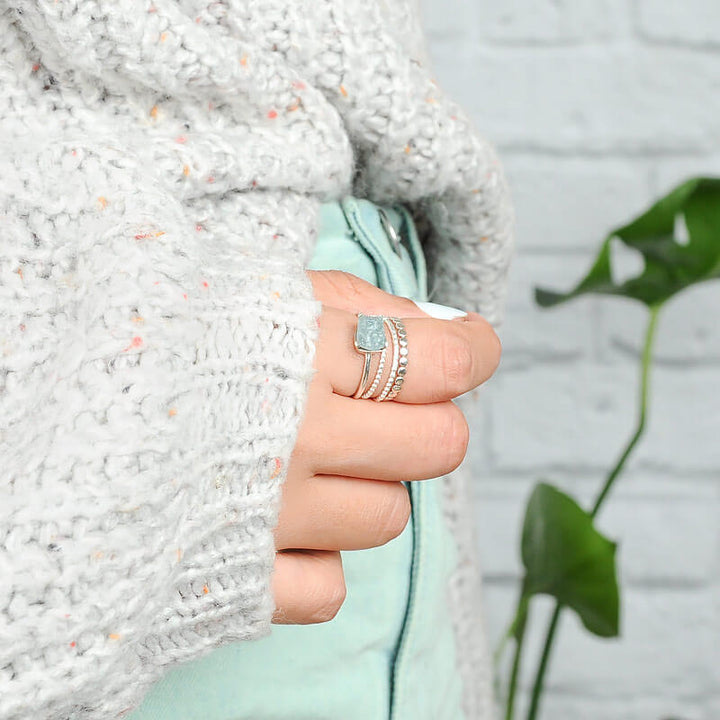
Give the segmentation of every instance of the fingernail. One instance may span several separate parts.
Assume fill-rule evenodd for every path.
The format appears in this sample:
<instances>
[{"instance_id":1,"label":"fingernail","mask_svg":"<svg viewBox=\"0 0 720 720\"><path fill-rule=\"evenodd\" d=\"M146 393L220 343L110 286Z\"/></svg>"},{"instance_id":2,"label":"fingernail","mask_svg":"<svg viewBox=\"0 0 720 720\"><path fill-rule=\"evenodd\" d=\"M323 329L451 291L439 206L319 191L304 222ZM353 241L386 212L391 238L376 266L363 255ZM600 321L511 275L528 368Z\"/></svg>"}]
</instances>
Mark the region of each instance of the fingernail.
<instances>
[{"instance_id":1,"label":"fingernail","mask_svg":"<svg viewBox=\"0 0 720 720\"><path fill-rule=\"evenodd\" d=\"M415 301L415 304L424 312L436 319L450 320L466 316L467 312L451 307L435 303Z\"/></svg>"}]
</instances>

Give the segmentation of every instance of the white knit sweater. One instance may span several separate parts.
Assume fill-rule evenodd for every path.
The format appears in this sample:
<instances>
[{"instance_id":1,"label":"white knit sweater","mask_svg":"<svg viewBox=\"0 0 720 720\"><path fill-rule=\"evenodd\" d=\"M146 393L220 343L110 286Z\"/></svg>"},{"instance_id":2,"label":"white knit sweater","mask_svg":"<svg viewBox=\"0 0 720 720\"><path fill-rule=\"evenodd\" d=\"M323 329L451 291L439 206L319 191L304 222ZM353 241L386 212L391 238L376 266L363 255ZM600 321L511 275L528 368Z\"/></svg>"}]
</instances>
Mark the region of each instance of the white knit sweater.
<instances>
[{"instance_id":1,"label":"white knit sweater","mask_svg":"<svg viewBox=\"0 0 720 720\"><path fill-rule=\"evenodd\" d=\"M466 116L439 91L422 59L417 19L407 0L0 0L0 718L114 718L135 705L165 667L200 656L223 643L267 634L273 607L270 585L279 494L312 376L319 307L304 270L316 236L318 203L349 193L410 203L425 229L434 300L478 310L497 321L510 251L510 215L505 185L491 149L471 130ZM458 622L469 616L475 576L467 530L462 528L463 487L448 482L448 518L465 545L453 588ZM475 675L465 703L470 717L484 717L488 686ZM465 660L464 673L488 672Z\"/></svg>"}]
</instances>

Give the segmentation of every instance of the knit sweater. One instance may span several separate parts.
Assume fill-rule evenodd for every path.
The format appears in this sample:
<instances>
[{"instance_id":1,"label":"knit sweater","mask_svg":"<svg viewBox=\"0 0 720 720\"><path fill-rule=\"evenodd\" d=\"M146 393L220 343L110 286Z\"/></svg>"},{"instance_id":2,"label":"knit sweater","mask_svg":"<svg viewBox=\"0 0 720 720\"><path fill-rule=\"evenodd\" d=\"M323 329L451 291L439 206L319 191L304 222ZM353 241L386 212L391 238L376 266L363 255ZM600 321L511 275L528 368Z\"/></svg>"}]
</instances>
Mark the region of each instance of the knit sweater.
<instances>
[{"instance_id":1,"label":"knit sweater","mask_svg":"<svg viewBox=\"0 0 720 720\"><path fill-rule=\"evenodd\" d=\"M491 148L474 133L467 118L436 86L425 63L413 0L0 0L0 628L0 718L108 719L134 707L165 667L201 656L221 644L268 634L273 607L271 581L279 496L313 374L319 307L304 269L316 238L319 203L352 192L373 200L407 202L423 228L434 300L478 310L498 320L510 250L510 216L505 184ZM462 493L449 481L447 517L464 543L453 592L460 632L476 587L470 537L461 527ZM480 717L479 701L469 694L470 717ZM467 674L488 670L463 664Z\"/></svg>"}]
</instances>

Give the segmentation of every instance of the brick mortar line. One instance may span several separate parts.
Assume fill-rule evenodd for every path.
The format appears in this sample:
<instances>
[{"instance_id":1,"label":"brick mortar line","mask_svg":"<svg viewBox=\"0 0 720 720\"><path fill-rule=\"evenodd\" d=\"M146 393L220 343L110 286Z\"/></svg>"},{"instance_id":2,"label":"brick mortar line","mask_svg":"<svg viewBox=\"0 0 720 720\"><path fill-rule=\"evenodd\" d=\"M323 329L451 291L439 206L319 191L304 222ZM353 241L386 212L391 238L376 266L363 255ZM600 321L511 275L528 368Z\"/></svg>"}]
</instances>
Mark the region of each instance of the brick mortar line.
<instances>
[{"instance_id":1,"label":"brick mortar line","mask_svg":"<svg viewBox=\"0 0 720 720\"><path fill-rule=\"evenodd\" d=\"M535 142L520 143L513 141L509 142L495 141L496 147L504 157L528 157L528 159L540 157L555 160L563 160L574 159L595 162L600 159L635 161L647 161L687 159L707 159L708 155L714 159L717 157L718 149L717 143L711 146L713 151L708 153L707 148L699 148L695 146L690 146L683 148L670 147L662 149L644 147L640 148L625 148L618 146L605 149L579 148L575 147L563 148L539 144ZM594 135L588 135L587 140L594 140Z\"/></svg>"},{"instance_id":2,"label":"brick mortar line","mask_svg":"<svg viewBox=\"0 0 720 720\"><path fill-rule=\"evenodd\" d=\"M631 365L633 360L638 361L641 353L632 346L620 347L620 343L612 340L610 350L616 353L615 357L601 362L596 361L597 354L591 354L590 348L587 355L575 351L559 352L553 355L548 352L525 350L507 350L507 365L501 365L503 374L511 373L515 375L526 374L537 368L561 367L565 369L579 365L613 369ZM720 357L713 355L704 359L694 358L683 359L664 357L656 354L653 364L653 368L659 368L669 372L674 375L695 370L704 371L712 371L720 369ZM526 356L530 355L534 356L524 363L518 362L511 367L509 363L513 352Z\"/></svg>"},{"instance_id":3,"label":"brick mortar line","mask_svg":"<svg viewBox=\"0 0 720 720\"><path fill-rule=\"evenodd\" d=\"M481 491L483 479L517 483L526 482L539 479L540 475L547 473L557 474L556 480L566 480L571 479L585 487L590 484L600 482L600 475L608 468L601 466L575 465L569 462L562 465L539 465L530 471L486 465L482 469L482 477L478 481L477 491ZM662 468L646 463L637 463L630 471L624 480L675 482L679 473L683 473L683 481L697 483L702 486L718 483L718 472L716 468L704 470L694 470L676 466ZM675 495L663 492L653 497L671 500L677 499ZM637 493L645 498L650 496L648 492ZM608 465L612 462L613 456L609 454ZM587 474L587 478L577 477Z\"/></svg>"},{"instance_id":4,"label":"brick mortar line","mask_svg":"<svg viewBox=\"0 0 720 720\"><path fill-rule=\"evenodd\" d=\"M720 55L720 42L704 41L685 41L678 39L666 38L668 39L655 38L645 35L637 35L638 39L641 40L643 45L647 47L662 49L682 50L701 54Z\"/></svg>"},{"instance_id":5,"label":"brick mortar line","mask_svg":"<svg viewBox=\"0 0 720 720\"><path fill-rule=\"evenodd\" d=\"M428 39L431 49L432 67L438 64L432 55L433 49L448 45L457 46L459 42L466 48L475 52L488 50L491 55L496 50L498 55L540 50L548 53L579 49L598 50L632 49L647 50L668 50L676 52L714 56L720 55L720 42L683 40L676 38L663 38L653 37L636 29L631 29L629 34L604 38L585 38L547 39L531 36L515 39L479 35L472 38L462 32L433 33L431 29L428 34Z\"/></svg>"},{"instance_id":6,"label":"brick mortar line","mask_svg":"<svg viewBox=\"0 0 720 720\"><path fill-rule=\"evenodd\" d=\"M710 577L705 581L692 580L678 576L673 578L669 576L665 578L649 579L644 580L629 578L621 578L621 589L648 591L644 594L655 596L659 590L668 590L691 594L697 594L701 591L712 591L717 585L717 578ZM517 589L521 578L520 574L490 572L482 572L483 583L487 587ZM618 537L619 541L622 542L622 537Z\"/></svg>"},{"instance_id":7,"label":"brick mortar line","mask_svg":"<svg viewBox=\"0 0 720 720\"><path fill-rule=\"evenodd\" d=\"M562 151L546 146L536 145L525 145L513 143L496 143L499 150L503 150L503 156L515 159L542 159L565 162L572 160L586 161L590 163L596 163L600 160L607 160L611 162L624 161L630 166L634 166L643 162L648 163L666 160L705 160L709 158L720 161L720 154L717 147L709 156L706 151L693 148L682 150L671 148L664 151L649 151L645 148L634 149L631 153L617 149L609 149L605 151L579 148Z\"/></svg>"}]
</instances>

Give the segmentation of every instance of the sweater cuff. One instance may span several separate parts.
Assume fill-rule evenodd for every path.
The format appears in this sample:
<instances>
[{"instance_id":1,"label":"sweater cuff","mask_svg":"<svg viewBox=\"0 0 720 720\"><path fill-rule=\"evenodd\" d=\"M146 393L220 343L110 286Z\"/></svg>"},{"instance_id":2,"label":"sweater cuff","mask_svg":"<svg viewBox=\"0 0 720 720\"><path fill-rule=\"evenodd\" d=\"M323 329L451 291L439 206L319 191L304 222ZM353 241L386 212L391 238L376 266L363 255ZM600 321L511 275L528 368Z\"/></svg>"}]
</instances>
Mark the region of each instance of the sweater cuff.
<instances>
[{"instance_id":1,"label":"sweater cuff","mask_svg":"<svg viewBox=\"0 0 720 720\"><path fill-rule=\"evenodd\" d=\"M3 388L3 521L7 539L0 547L0 560L9 567L9 585L0 617L0 629L7 637L0 703L1 717L113 718L134 705L164 666L197 657L228 640L256 637L268 631L273 607L270 586L280 489L303 414L313 367L319 311L303 262L315 234L317 201L294 193L251 192L181 206L147 178L145 168L128 157L106 158L112 150L57 145L45 146L34 164L26 147L3 154L4 193L0 197L0 278L5 302L0 305L0 331L9 338L2 366L8 379Z\"/></svg>"},{"instance_id":2,"label":"sweater cuff","mask_svg":"<svg viewBox=\"0 0 720 720\"><path fill-rule=\"evenodd\" d=\"M275 557L274 530L277 523L281 490L305 406L308 386L311 380L319 306L312 297L310 282L300 277L281 279L288 296L285 301L270 299L270 303L253 303L253 322L244 316L241 323L231 316L219 317L209 330L203 363L198 367L188 391L177 398L169 411L177 420L183 413L192 418L179 464L197 469L187 476L193 498L175 538L175 547L168 547L169 562L177 562L176 580L165 609L143 646L144 659L158 665L190 659L227 642L256 638L268 633L274 605L270 584ZM281 277L274 273L266 294L272 299ZM238 355L228 359L227 352Z\"/></svg>"}]
</instances>

